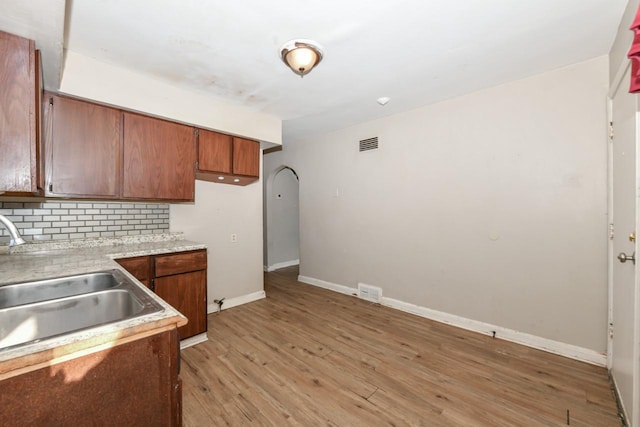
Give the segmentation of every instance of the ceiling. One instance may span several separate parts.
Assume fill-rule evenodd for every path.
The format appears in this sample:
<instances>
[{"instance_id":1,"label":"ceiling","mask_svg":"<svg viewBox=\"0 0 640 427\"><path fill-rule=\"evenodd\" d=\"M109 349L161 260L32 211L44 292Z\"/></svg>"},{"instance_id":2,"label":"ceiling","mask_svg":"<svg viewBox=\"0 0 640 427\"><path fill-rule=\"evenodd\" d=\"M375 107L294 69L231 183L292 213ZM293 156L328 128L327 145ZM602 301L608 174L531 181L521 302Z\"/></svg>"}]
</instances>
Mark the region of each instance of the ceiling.
<instances>
[{"instance_id":1,"label":"ceiling","mask_svg":"<svg viewBox=\"0 0 640 427\"><path fill-rule=\"evenodd\" d=\"M627 0L366 0L277 0L268 2L261 0L66 0L39 0L33 3L61 3L66 15L63 39L65 49L166 81L177 86L203 92L219 100L275 115L283 120L283 141L290 144L310 133L324 132L407 110L606 54L611 46ZM325 48L325 59L308 75L300 79L280 61L279 50L283 43L294 38L314 39ZM0 4L17 6L28 2L20 0L0 0ZM384 108L375 102L382 95L392 99ZM51 37L62 38L57 27Z\"/></svg>"},{"instance_id":2,"label":"ceiling","mask_svg":"<svg viewBox=\"0 0 640 427\"><path fill-rule=\"evenodd\" d=\"M36 48L41 50L44 72L45 82L50 89L57 89L60 82L63 53L63 38L65 18L65 0L0 0L0 30L31 39L36 41Z\"/></svg>"}]
</instances>

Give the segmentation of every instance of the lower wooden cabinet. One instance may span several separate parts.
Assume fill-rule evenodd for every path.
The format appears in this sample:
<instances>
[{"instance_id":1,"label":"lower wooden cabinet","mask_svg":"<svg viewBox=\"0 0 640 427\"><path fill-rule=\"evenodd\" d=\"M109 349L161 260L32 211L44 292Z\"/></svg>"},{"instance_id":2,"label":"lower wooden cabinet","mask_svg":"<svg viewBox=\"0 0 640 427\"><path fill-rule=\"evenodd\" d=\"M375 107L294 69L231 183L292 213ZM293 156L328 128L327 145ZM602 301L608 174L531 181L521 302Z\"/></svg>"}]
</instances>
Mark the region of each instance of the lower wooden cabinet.
<instances>
[{"instance_id":1,"label":"lower wooden cabinet","mask_svg":"<svg viewBox=\"0 0 640 427\"><path fill-rule=\"evenodd\" d=\"M140 257L135 257L116 260L119 264L135 277L141 282L148 288L151 288L151 263L152 257L148 256L138 256Z\"/></svg>"},{"instance_id":2,"label":"lower wooden cabinet","mask_svg":"<svg viewBox=\"0 0 640 427\"><path fill-rule=\"evenodd\" d=\"M79 426L83 425L106 426L180 426L182 418L182 393L179 375L179 344L176 328L167 331L145 336L95 352L82 352L76 357L66 358L59 362L8 378L0 381L0 406L2 413L0 425L49 426Z\"/></svg>"},{"instance_id":3,"label":"lower wooden cabinet","mask_svg":"<svg viewBox=\"0 0 640 427\"><path fill-rule=\"evenodd\" d=\"M188 319L188 324L177 329L181 340L206 332L207 328L207 259L206 250L197 250L176 253L120 259L116 260L124 268L144 284L152 289L156 294L182 314Z\"/></svg>"},{"instance_id":4,"label":"lower wooden cabinet","mask_svg":"<svg viewBox=\"0 0 640 427\"><path fill-rule=\"evenodd\" d=\"M207 331L206 295L206 279L206 270L198 271L167 276L155 279L155 293L190 320L186 325L179 328L179 333L182 338L187 338Z\"/></svg>"}]
</instances>

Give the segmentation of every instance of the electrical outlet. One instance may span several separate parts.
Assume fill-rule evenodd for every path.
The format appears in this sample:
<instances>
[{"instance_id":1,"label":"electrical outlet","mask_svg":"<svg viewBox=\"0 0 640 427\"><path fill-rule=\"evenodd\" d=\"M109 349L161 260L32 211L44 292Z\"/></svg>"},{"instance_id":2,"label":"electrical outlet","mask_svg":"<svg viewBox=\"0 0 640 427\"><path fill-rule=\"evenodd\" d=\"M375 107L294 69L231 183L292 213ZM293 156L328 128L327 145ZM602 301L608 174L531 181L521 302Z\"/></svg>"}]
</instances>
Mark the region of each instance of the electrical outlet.
<instances>
[{"instance_id":1,"label":"electrical outlet","mask_svg":"<svg viewBox=\"0 0 640 427\"><path fill-rule=\"evenodd\" d=\"M238 239L238 238L237 234L233 233L230 236L230 242L233 243L237 243Z\"/></svg>"}]
</instances>

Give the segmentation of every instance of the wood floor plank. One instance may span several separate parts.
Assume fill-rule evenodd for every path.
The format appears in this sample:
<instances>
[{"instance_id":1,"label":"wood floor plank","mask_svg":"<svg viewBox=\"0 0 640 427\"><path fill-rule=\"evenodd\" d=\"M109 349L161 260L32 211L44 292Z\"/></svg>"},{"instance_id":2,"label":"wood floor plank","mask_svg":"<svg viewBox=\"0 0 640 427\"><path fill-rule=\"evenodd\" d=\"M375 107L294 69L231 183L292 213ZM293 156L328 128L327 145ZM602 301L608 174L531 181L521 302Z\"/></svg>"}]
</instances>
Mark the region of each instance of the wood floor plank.
<instances>
[{"instance_id":1,"label":"wood floor plank","mask_svg":"<svg viewBox=\"0 0 640 427\"><path fill-rule=\"evenodd\" d=\"M297 282L297 267L265 274L266 299L209 315L208 341L182 351L183 413L185 426L452 426L567 426L567 410L572 426L620 426L617 410L605 369L432 321L348 296Z\"/></svg>"}]
</instances>

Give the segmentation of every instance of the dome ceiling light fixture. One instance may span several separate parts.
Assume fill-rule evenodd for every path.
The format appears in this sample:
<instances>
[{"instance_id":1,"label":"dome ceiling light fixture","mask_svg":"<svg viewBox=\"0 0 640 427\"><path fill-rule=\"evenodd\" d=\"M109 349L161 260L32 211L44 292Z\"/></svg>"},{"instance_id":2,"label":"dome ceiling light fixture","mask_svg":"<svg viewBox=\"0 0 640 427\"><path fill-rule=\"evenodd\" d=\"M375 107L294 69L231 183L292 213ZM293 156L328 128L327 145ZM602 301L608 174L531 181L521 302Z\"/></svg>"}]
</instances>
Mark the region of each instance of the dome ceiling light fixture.
<instances>
[{"instance_id":1,"label":"dome ceiling light fixture","mask_svg":"<svg viewBox=\"0 0 640 427\"><path fill-rule=\"evenodd\" d=\"M310 72L323 58L323 49L319 44L311 40L305 39L295 39L287 42L280 48L281 59L293 72L302 77Z\"/></svg>"}]
</instances>

